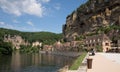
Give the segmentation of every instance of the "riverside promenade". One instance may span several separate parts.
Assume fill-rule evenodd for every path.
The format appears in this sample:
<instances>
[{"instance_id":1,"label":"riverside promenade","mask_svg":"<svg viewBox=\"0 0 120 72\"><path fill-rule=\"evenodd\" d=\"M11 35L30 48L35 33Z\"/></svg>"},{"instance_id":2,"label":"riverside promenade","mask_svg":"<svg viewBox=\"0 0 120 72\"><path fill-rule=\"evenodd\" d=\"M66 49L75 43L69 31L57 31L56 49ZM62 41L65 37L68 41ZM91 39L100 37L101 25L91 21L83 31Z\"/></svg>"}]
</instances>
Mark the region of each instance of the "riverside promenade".
<instances>
[{"instance_id":1,"label":"riverside promenade","mask_svg":"<svg viewBox=\"0 0 120 72\"><path fill-rule=\"evenodd\" d=\"M120 72L120 52L119 54L115 53L96 53L96 55L95 56L91 56L89 57L93 59L92 65L92 69L87 69L87 72Z\"/></svg>"}]
</instances>

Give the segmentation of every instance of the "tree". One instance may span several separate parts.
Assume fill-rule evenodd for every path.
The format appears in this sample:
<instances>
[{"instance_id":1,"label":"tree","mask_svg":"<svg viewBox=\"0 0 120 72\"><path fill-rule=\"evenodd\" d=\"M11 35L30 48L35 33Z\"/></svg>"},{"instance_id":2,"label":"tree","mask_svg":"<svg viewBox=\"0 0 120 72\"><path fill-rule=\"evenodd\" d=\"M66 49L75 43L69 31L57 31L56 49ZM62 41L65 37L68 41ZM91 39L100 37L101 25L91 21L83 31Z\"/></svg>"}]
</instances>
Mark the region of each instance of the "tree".
<instances>
[{"instance_id":1,"label":"tree","mask_svg":"<svg viewBox=\"0 0 120 72\"><path fill-rule=\"evenodd\" d=\"M0 42L0 53L6 55L11 55L13 50L12 45L11 43L7 42Z\"/></svg>"},{"instance_id":2,"label":"tree","mask_svg":"<svg viewBox=\"0 0 120 72\"><path fill-rule=\"evenodd\" d=\"M96 46L96 51L98 52L102 52L103 50L101 46L99 45Z\"/></svg>"}]
</instances>

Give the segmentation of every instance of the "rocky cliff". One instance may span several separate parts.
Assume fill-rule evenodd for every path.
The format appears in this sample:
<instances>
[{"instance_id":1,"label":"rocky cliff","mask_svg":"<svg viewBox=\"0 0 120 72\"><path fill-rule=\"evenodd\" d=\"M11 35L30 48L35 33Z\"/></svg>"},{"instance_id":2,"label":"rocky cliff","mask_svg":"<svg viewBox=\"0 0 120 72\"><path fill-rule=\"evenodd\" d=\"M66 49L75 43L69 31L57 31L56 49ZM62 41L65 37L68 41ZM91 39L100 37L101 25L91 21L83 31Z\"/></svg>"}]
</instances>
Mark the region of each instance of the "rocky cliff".
<instances>
[{"instance_id":1,"label":"rocky cliff","mask_svg":"<svg viewBox=\"0 0 120 72\"><path fill-rule=\"evenodd\" d=\"M81 35L86 35L90 33L95 33L97 29L101 27L105 27L115 25L120 26L120 0L89 0L88 2L82 5L74 11L73 12L73 13L67 16L66 19L66 23L67 24L63 25L63 30L64 40L69 41L75 40L77 36L78 38ZM112 33L113 31L113 33L117 32L117 35L120 34L120 30L119 29L117 30L111 30ZM110 33L107 34L110 35Z\"/></svg>"},{"instance_id":2,"label":"rocky cliff","mask_svg":"<svg viewBox=\"0 0 120 72\"><path fill-rule=\"evenodd\" d=\"M5 35L4 38L4 42L11 42L13 46L13 48L20 49L20 45L25 45L26 46L31 44L29 42L25 42L25 41L21 36L17 35L12 36L10 35Z\"/></svg>"}]
</instances>

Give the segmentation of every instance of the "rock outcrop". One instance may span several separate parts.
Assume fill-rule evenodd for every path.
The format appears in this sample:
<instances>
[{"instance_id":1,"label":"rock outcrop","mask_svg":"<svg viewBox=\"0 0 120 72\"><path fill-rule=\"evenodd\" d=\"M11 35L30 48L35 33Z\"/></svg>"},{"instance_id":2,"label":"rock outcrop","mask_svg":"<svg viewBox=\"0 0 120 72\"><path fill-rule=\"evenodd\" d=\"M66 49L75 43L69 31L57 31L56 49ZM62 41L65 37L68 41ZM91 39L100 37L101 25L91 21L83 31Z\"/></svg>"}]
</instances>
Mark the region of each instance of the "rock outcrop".
<instances>
[{"instance_id":1,"label":"rock outcrop","mask_svg":"<svg viewBox=\"0 0 120 72\"><path fill-rule=\"evenodd\" d=\"M26 45L26 46L31 44L29 42L25 42L25 41L21 36L17 35L12 36L10 35L5 35L4 38L4 42L11 42L13 46L13 48L20 49L20 45Z\"/></svg>"},{"instance_id":2,"label":"rock outcrop","mask_svg":"<svg viewBox=\"0 0 120 72\"><path fill-rule=\"evenodd\" d=\"M87 34L96 32L96 30L100 27L106 27L111 25L115 25L120 26L120 0L89 0L88 2L82 5L73 12L72 14L68 15L68 17L66 19L66 23L67 24L63 25L63 30L64 40L67 41L72 41L76 39L76 37L80 36L81 35L85 35ZM116 32L120 34L120 30L119 30ZM112 31L115 32L117 31Z\"/></svg>"}]
</instances>

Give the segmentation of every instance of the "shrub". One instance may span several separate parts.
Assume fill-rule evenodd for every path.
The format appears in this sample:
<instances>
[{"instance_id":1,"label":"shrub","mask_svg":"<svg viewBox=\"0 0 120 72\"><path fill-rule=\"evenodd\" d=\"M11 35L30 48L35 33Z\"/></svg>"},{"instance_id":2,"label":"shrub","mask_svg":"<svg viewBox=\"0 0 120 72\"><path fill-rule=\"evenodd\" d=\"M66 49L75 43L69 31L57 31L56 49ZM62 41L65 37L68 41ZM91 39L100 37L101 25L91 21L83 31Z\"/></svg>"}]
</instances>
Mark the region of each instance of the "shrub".
<instances>
[{"instance_id":1,"label":"shrub","mask_svg":"<svg viewBox=\"0 0 120 72\"><path fill-rule=\"evenodd\" d=\"M101 46L97 45L96 48L97 53L98 52L102 52L103 50Z\"/></svg>"},{"instance_id":2,"label":"shrub","mask_svg":"<svg viewBox=\"0 0 120 72\"><path fill-rule=\"evenodd\" d=\"M13 50L12 45L11 43L7 42L0 42L0 53L6 55L11 55Z\"/></svg>"}]
</instances>

